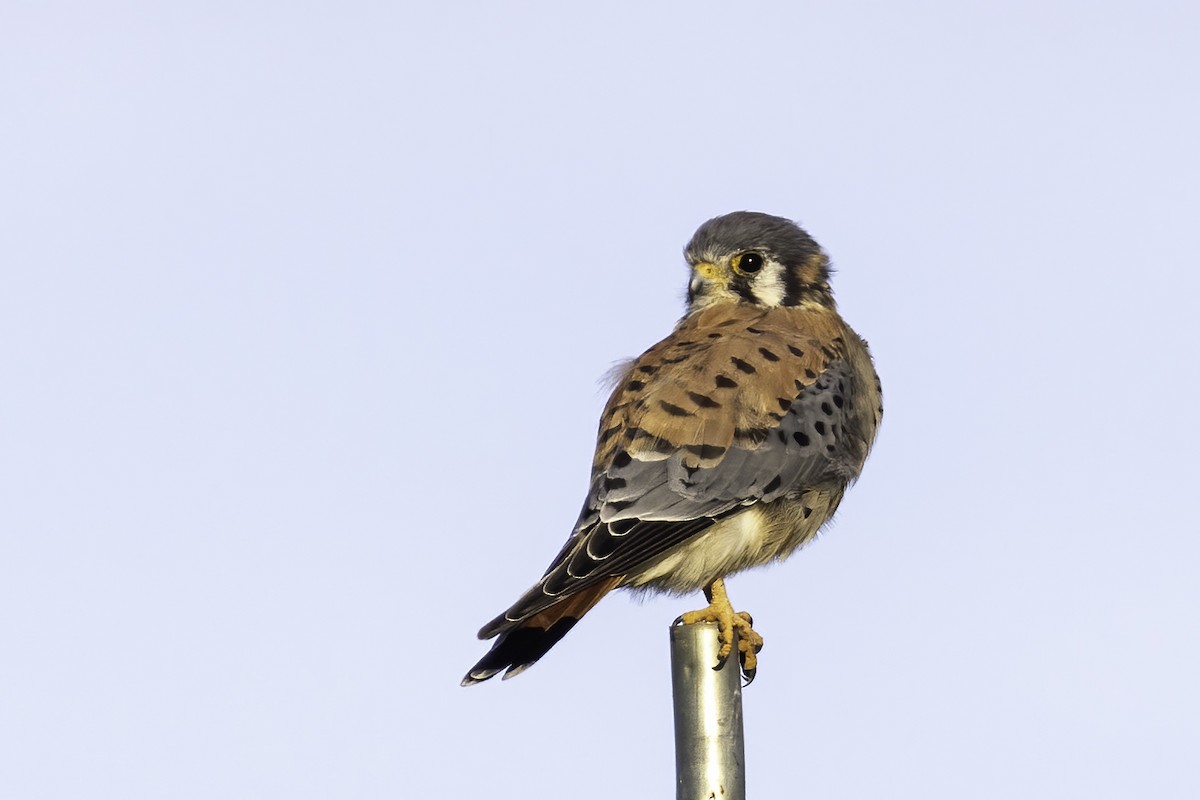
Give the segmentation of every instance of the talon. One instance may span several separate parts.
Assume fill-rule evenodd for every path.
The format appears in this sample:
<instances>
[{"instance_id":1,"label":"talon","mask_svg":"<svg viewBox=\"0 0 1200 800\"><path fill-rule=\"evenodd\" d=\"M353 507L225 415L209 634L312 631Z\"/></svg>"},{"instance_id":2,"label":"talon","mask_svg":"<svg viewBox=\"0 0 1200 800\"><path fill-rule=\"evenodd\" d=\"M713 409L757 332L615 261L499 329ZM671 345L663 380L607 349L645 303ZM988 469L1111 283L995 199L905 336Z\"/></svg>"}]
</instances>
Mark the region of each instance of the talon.
<instances>
[{"instance_id":1,"label":"talon","mask_svg":"<svg viewBox=\"0 0 1200 800\"><path fill-rule=\"evenodd\" d=\"M755 678L757 665L757 653L762 649L762 640L754 630L748 630L743 639L739 630L739 659L742 675L745 680L744 686L748 686Z\"/></svg>"},{"instance_id":2,"label":"talon","mask_svg":"<svg viewBox=\"0 0 1200 800\"><path fill-rule=\"evenodd\" d=\"M735 612L730 602L722 579L717 579L704 591L710 603L706 608L684 613L673 624L694 624L700 622L715 622L718 626L719 649L717 663L713 668L718 670L722 668L733 650L733 642L736 632L739 665L742 676L746 679L746 685L753 681L757 667L757 654L763 648L763 639L753 628L753 620L750 614L743 612Z\"/></svg>"}]
</instances>

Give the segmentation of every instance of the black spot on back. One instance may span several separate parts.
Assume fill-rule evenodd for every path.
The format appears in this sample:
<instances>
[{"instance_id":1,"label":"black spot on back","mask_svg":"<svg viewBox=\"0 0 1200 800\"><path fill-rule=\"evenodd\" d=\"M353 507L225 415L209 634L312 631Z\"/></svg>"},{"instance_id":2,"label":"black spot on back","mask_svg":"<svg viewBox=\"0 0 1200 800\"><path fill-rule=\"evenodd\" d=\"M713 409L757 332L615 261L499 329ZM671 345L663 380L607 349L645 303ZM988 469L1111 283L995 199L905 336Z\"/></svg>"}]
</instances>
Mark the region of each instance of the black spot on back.
<instances>
[{"instance_id":1,"label":"black spot on back","mask_svg":"<svg viewBox=\"0 0 1200 800\"><path fill-rule=\"evenodd\" d=\"M753 374L757 371L755 367L749 363L737 357L732 357L731 361L736 368L740 371L747 374Z\"/></svg>"},{"instance_id":2,"label":"black spot on back","mask_svg":"<svg viewBox=\"0 0 1200 800\"><path fill-rule=\"evenodd\" d=\"M682 408L665 401L659 400L659 407L669 415L678 417L685 416L689 416L689 412Z\"/></svg>"},{"instance_id":3,"label":"black spot on back","mask_svg":"<svg viewBox=\"0 0 1200 800\"><path fill-rule=\"evenodd\" d=\"M766 359L772 362L776 362L780 360L780 357L766 347L759 347L758 352Z\"/></svg>"},{"instance_id":4,"label":"black spot on back","mask_svg":"<svg viewBox=\"0 0 1200 800\"><path fill-rule=\"evenodd\" d=\"M663 440L639 427L634 426L628 429L626 436L629 441L637 443L639 447L658 453L672 453L676 449L670 442Z\"/></svg>"}]
</instances>

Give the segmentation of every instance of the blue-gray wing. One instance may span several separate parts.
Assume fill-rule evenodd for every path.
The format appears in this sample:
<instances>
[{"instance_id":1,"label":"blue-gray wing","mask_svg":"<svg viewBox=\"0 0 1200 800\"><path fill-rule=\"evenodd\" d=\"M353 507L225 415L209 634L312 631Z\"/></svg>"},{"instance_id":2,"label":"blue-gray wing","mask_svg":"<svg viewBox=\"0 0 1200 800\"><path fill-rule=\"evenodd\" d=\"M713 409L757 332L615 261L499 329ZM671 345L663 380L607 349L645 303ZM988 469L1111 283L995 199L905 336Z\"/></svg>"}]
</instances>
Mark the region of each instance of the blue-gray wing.
<instances>
[{"instance_id":1,"label":"blue-gray wing","mask_svg":"<svg viewBox=\"0 0 1200 800\"><path fill-rule=\"evenodd\" d=\"M604 580L637 572L677 546L698 535L720 519L754 503L771 501L832 481L844 484L858 476L875 431L866 419L872 409L858 409L861 379L848 360L834 360L808 381L789 379L793 389L783 398L778 388L767 394L772 397L744 414L695 414L693 427L676 427L676 442L644 435L647 425L627 426L619 446L610 448L610 455L594 469L589 494L573 534L541 580L506 613L481 630L481 635L542 610L560 599ZM704 411L703 399L693 405Z\"/></svg>"}]
</instances>

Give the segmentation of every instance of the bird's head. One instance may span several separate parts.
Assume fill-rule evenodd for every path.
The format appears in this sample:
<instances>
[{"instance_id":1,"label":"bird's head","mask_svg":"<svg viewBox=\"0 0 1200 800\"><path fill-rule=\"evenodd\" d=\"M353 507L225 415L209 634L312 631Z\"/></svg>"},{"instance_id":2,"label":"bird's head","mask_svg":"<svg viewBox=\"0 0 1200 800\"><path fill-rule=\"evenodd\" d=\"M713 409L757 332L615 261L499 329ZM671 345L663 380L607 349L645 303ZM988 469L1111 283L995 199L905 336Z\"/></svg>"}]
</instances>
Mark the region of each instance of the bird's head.
<instances>
[{"instance_id":1,"label":"bird's head","mask_svg":"<svg viewBox=\"0 0 1200 800\"><path fill-rule=\"evenodd\" d=\"M685 257L692 271L688 292L689 312L721 303L747 303L764 307L819 305L832 308L834 304L829 284L830 267L828 259L817 243L801 228L789 220L759 212L739 211L714 218L701 225L685 248Z\"/></svg>"}]
</instances>

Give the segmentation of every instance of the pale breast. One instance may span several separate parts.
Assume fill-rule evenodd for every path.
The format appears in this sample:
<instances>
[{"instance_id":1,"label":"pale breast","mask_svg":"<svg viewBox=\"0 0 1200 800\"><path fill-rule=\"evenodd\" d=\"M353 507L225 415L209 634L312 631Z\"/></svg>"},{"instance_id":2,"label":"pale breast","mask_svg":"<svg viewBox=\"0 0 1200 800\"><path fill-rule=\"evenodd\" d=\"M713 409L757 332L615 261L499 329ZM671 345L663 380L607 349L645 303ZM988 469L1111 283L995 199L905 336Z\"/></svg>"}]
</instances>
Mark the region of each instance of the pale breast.
<instances>
[{"instance_id":1,"label":"pale breast","mask_svg":"<svg viewBox=\"0 0 1200 800\"><path fill-rule=\"evenodd\" d=\"M666 555L661 560L626 578L624 585L634 588L646 588L682 594L706 587L717 579L786 558L814 537L835 512L843 492L835 487L803 491L796 497L782 498L774 502L757 504L717 522L701 535L685 542Z\"/></svg>"}]
</instances>

